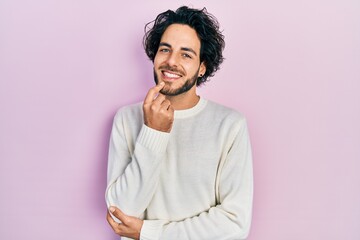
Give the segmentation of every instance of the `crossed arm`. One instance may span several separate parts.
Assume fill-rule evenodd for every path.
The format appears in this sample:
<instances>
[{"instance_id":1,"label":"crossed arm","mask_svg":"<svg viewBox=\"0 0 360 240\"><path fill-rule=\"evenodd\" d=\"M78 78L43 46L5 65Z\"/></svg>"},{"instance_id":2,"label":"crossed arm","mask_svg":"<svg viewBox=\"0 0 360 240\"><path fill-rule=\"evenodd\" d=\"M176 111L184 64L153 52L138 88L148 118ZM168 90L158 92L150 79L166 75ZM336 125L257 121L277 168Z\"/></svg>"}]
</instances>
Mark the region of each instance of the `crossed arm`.
<instances>
[{"instance_id":1,"label":"crossed arm","mask_svg":"<svg viewBox=\"0 0 360 240\"><path fill-rule=\"evenodd\" d=\"M134 152L129 159L121 166L108 166L113 170L108 179L107 202L109 209L107 219L114 232L121 236L136 239L232 239L244 239L249 231L251 217L252 195L252 166L250 145L246 125L243 124L235 138L232 146L228 153L219 181L219 204L210 208L206 211L195 216L180 221L174 222L160 219L156 220L141 220L142 216L148 205L156 188L159 171L159 163L163 159L165 150L148 142L144 136L150 135L165 139L169 136L165 132L147 125L143 127L138 137ZM128 149L121 149L120 145L126 145L124 141L123 144L117 144L113 146L115 154L120 154L123 159L131 156L124 154ZM132 180L132 189L127 188L126 183L128 178ZM158 108L152 107L152 111L161 108L162 101ZM145 160L137 156L150 156ZM121 196L122 202L115 201ZM147 96L153 100L154 95ZM123 133L115 133L115 137ZM151 164L147 163L151 159Z\"/></svg>"},{"instance_id":2,"label":"crossed arm","mask_svg":"<svg viewBox=\"0 0 360 240\"><path fill-rule=\"evenodd\" d=\"M144 127L143 132L147 132L142 135L147 135L156 134L151 129L167 133L171 130L174 117L174 110L171 105L170 101L166 100L164 95L160 94L159 92L163 87L165 83L161 83L150 89L144 101L143 109L144 115L144 124L150 128ZM118 208L112 205L107 213L107 220L114 231L118 235L135 239L140 239L140 232L143 224L143 220L125 214ZM136 157L135 153L134 159L132 167L130 163L124 170L124 166L116 166L110 165L109 168L117 168L124 171L123 178L126 178L126 174L131 176L135 171L135 174L141 172L142 168L141 160L139 161ZM155 163L153 170L148 169L146 170L152 174L150 175L145 173L140 175L152 178L154 173L156 174L157 167ZM143 212L145 209L148 201L142 201L145 202L144 206L137 206L137 211L132 212L135 214ZM111 146L118 155L122 151L116 146L114 142L110 142ZM122 134L118 134L114 132L111 140L113 141ZM154 186L147 189L154 189L156 183L152 181L146 185L152 185ZM137 182L139 187L147 183ZM120 221L115 221L111 215L112 215ZM151 193L146 193L143 195L151 196ZM113 130L117 128L117 130L121 131L120 129L114 126ZM163 133L161 138L166 138ZM158 156L154 156L154 159L158 159ZM117 186L118 188L122 188L124 186ZM156 146L152 146L152 148L156 148ZM155 155L162 155L160 153ZM142 137L146 139L146 136ZM118 141L122 141L120 138ZM110 177L110 179L115 177Z\"/></svg>"}]
</instances>

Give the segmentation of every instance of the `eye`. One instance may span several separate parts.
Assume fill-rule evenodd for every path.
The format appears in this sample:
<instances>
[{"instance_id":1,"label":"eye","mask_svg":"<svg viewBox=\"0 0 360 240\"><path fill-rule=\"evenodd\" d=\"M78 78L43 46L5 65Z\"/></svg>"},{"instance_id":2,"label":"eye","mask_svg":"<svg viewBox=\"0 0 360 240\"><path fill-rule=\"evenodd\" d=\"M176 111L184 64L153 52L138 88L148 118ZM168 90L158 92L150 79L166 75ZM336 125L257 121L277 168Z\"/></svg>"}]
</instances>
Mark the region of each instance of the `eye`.
<instances>
[{"instance_id":1,"label":"eye","mask_svg":"<svg viewBox=\"0 0 360 240\"><path fill-rule=\"evenodd\" d=\"M164 52L165 53L170 51L170 50L166 48L161 48L163 49L159 49L159 52Z\"/></svg>"},{"instance_id":2,"label":"eye","mask_svg":"<svg viewBox=\"0 0 360 240\"><path fill-rule=\"evenodd\" d=\"M185 53L183 53L182 56L186 58L190 58L191 59L192 58L189 54Z\"/></svg>"}]
</instances>

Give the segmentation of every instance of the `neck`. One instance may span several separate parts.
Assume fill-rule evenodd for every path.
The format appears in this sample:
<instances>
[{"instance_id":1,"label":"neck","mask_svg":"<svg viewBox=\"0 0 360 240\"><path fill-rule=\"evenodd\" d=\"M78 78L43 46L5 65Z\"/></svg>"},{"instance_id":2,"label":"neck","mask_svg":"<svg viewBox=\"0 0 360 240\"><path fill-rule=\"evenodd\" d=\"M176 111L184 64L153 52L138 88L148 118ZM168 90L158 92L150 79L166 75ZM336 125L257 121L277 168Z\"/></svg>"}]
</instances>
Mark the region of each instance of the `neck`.
<instances>
[{"instance_id":1,"label":"neck","mask_svg":"<svg viewBox=\"0 0 360 240\"><path fill-rule=\"evenodd\" d=\"M196 93L196 88L193 88L189 90L189 91L179 95L175 96L169 96L165 97L171 102L172 107L176 110L183 110L188 109L193 107L198 103L200 98L199 97Z\"/></svg>"}]
</instances>

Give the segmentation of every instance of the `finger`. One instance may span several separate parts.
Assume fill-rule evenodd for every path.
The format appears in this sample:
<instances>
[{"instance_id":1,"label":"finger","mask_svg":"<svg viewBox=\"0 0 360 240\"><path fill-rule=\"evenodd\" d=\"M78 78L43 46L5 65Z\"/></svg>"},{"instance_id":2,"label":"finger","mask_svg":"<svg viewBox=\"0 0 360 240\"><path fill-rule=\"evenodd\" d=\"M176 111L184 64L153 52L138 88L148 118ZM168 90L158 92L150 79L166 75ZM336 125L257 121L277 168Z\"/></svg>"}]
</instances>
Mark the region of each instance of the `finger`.
<instances>
[{"instance_id":1,"label":"finger","mask_svg":"<svg viewBox=\"0 0 360 240\"><path fill-rule=\"evenodd\" d=\"M118 219L122 222L125 223L127 220L127 215L126 215L118 208L111 206L109 209L110 212Z\"/></svg>"},{"instance_id":2,"label":"finger","mask_svg":"<svg viewBox=\"0 0 360 240\"><path fill-rule=\"evenodd\" d=\"M107 212L107 220L111 227L115 233L120 235L124 234L127 230L127 228L124 224L115 222L109 212Z\"/></svg>"},{"instance_id":3,"label":"finger","mask_svg":"<svg viewBox=\"0 0 360 240\"><path fill-rule=\"evenodd\" d=\"M149 90L145 98L144 103L151 103L154 99L156 95L156 93L157 95L164 86L165 84L166 83L162 82L160 83Z\"/></svg>"},{"instance_id":4,"label":"finger","mask_svg":"<svg viewBox=\"0 0 360 240\"><path fill-rule=\"evenodd\" d=\"M174 113L175 109L174 109L172 105L171 104L168 108L168 110L171 114L173 117Z\"/></svg>"},{"instance_id":5,"label":"finger","mask_svg":"<svg viewBox=\"0 0 360 240\"><path fill-rule=\"evenodd\" d=\"M110 214L111 213L107 212L107 216L106 218L108 222L113 229L114 230L116 230L119 224L116 222L114 220Z\"/></svg>"},{"instance_id":6,"label":"finger","mask_svg":"<svg viewBox=\"0 0 360 240\"><path fill-rule=\"evenodd\" d=\"M160 93L159 93L157 97L155 97L157 98L153 100L153 104L159 105L163 104L161 103L166 99L165 95L164 95Z\"/></svg>"},{"instance_id":7,"label":"finger","mask_svg":"<svg viewBox=\"0 0 360 240\"><path fill-rule=\"evenodd\" d=\"M171 104L171 102L169 100L165 99L161 104L161 108L163 108L167 110L168 110Z\"/></svg>"}]
</instances>

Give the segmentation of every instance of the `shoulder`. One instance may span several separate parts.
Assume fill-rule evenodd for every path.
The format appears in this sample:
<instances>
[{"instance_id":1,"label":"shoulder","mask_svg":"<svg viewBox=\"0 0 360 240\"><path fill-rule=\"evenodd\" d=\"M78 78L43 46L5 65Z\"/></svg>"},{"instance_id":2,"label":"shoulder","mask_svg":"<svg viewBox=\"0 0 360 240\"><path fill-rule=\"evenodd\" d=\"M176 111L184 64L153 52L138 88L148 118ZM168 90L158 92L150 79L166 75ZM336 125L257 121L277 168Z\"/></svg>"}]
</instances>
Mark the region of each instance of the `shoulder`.
<instances>
[{"instance_id":1,"label":"shoulder","mask_svg":"<svg viewBox=\"0 0 360 240\"><path fill-rule=\"evenodd\" d=\"M246 119L244 115L239 111L235 109L215 102L208 100L207 101L207 109L209 113L210 114L211 114L213 118L223 122L236 124L245 123Z\"/></svg>"},{"instance_id":2,"label":"shoulder","mask_svg":"<svg viewBox=\"0 0 360 240\"><path fill-rule=\"evenodd\" d=\"M142 113L143 115L142 106L143 102L138 102L138 103L127 105L122 107L118 109L114 117L115 122L116 121L127 120L127 119L129 120L133 119L134 120L141 118L142 120Z\"/></svg>"},{"instance_id":3,"label":"shoulder","mask_svg":"<svg viewBox=\"0 0 360 240\"><path fill-rule=\"evenodd\" d=\"M208 101L207 105L210 116L208 116L211 120L213 126L219 126L220 130L225 133L228 139L232 139L231 143L236 137L241 135L245 137L244 133L248 132L248 130L246 118L243 113L235 109L212 101Z\"/></svg>"}]
</instances>

